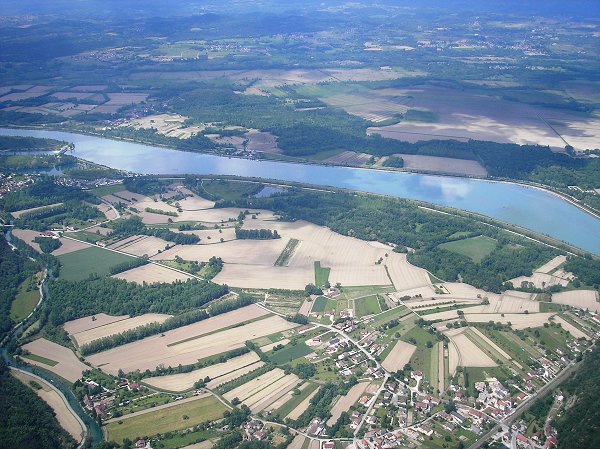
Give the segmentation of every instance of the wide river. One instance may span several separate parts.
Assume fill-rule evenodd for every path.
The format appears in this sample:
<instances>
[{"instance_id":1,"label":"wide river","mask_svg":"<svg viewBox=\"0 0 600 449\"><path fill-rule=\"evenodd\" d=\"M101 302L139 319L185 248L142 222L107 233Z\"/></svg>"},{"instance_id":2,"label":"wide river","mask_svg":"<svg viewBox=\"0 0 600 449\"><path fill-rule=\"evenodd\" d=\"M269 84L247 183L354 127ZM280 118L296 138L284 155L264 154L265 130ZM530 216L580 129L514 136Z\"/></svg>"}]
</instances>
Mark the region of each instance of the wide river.
<instances>
[{"instance_id":1,"label":"wide river","mask_svg":"<svg viewBox=\"0 0 600 449\"><path fill-rule=\"evenodd\" d=\"M474 212L527 228L569 243L600 256L600 221L557 196L535 188L514 184L471 179L342 167L338 167L240 159L178 151L157 147L73 133L41 130L11 129L0 128L0 135L14 135L56 139L75 143L74 156L114 168L145 174L202 174L246 176L307 183L315 185L330 186L419 200Z\"/></svg>"}]
</instances>

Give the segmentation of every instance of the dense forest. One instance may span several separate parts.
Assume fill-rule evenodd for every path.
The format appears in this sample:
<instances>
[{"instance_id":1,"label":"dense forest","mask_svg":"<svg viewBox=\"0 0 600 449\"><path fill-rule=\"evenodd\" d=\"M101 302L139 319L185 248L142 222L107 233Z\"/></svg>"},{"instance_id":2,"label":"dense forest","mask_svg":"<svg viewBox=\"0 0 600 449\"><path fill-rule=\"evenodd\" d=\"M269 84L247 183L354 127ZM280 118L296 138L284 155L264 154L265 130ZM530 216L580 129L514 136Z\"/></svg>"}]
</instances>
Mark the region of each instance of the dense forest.
<instances>
[{"instance_id":1,"label":"dense forest","mask_svg":"<svg viewBox=\"0 0 600 449\"><path fill-rule=\"evenodd\" d=\"M570 398L574 398L574 404L566 409L562 415L556 420L555 425L558 432L558 449L587 449L600 447L600 409L598 405L600 401L600 361L600 350L596 348L584 358L583 366L572 377L563 384L563 388L567 395L567 403L570 403Z\"/></svg>"},{"instance_id":2,"label":"dense forest","mask_svg":"<svg viewBox=\"0 0 600 449\"><path fill-rule=\"evenodd\" d=\"M0 359L0 448L23 448L50 449L73 448L77 445L71 436L59 425L54 412L32 389L24 385L18 380L10 375L9 371L3 359Z\"/></svg>"},{"instance_id":3,"label":"dense forest","mask_svg":"<svg viewBox=\"0 0 600 449\"><path fill-rule=\"evenodd\" d=\"M50 150L54 150L59 149L68 143L52 139L39 138L33 137L7 136L0 136L0 151L24 151L31 150L35 151Z\"/></svg>"},{"instance_id":4,"label":"dense forest","mask_svg":"<svg viewBox=\"0 0 600 449\"><path fill-rule=\"evenodd\" d=\"M200 307L212 300L221 297L229 291L228 287L194 279L183 282L177 282L170 284L164 284L140 285L122 280L111 278L93 278L81 281L68 281L60 279L53 280L49 286L49 297L46 303L46 307L49 321L52 325L57 326L67 321L93 314L104 313L111 315L121 315L126 314L134 316L149 312L158 313L178 314L196 307Z\"/></svg>"}]
</instances>

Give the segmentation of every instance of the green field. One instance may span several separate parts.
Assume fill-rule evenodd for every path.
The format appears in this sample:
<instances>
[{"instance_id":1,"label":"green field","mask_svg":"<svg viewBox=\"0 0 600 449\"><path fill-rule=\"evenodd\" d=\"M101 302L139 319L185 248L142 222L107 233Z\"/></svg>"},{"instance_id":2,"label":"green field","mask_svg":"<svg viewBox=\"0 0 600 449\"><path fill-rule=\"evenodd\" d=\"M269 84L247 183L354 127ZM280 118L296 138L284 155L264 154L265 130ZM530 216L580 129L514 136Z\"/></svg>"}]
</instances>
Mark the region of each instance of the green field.
<instances>
[{"instance_id":1,"label":"green field","mask_svg":"<svg viewBox=\"0 0 600 449\"><path fill-rule=\"evenodd\" d=\"M355 311L357 317L362 317L368 315L372 315L382 312L379 304L378 295L372 295L366 297L360 298L355 300Z\"/></svg>"},{"instance_id":2,"label":"green field","mask_svg":"<svg viewBox=\"0 0 600 449\"><path fill-rule=\"evenodd\" d=\"M324 267L321 267L320 261L315 261L314 263L315 277L315 285L320 287L327 283L329 278L330 270L332 269Z\"/></svg>"},{"instance_id":3,"label":"green field","mask_svg":"<svg viewBox=\"0 0 600 449\"><path fill-rule=\"evenodd\" d=\"M54 366L58 364L59 363L51 359L45 358L45 357L33 354L28 354L23 356L24 358L36 361L50 366Z\"/></svg>"},{"instance_id":4,"label":"green field","mask_svg":"<svg viewBox=\"0 0 600 449\"><path fill-rule=\"evenodd\" d=\"M10 316L14 322L20 322L32 312L39 300L40 296L36 281L34 277L26 279L20 286L17 294L13 302L12 301Z\"/></svg>"},{"instance_id":5,"label":"green field","mask_svg":"<svg viewBox=\"0 0 600 449\"><path fill-rule=\"evenodd\" d=\"M150 436L192 427L205 421L221 418L223 413L227 408L213 396L197 400L140 415L130 418L111 423L106 426L107 440L121 443L123 439L128 438L135 441L138 437Z\"/></svg>"},{"instance_id":6,"label":"green field","mask_svg":"<svg viewBox=\"0 0 600 449\"><path fill-rule=\"evenodd\" d=\"M269 357L273 363L280 365L283 364L288 363L294 360L307 355L311 353L312 349L305 344L301 342L294 345L288 345L281 349L274 352L269 353Z\"/></svg>"},{"instance_id":7,"label":"green field","mask_svg":"<svg viewBox=\"0 0 600 449\"><path fill-rule=\"evenodd\" d=\"M497 242L496 240L489 237L480 235L480 236L444 243L439 245L440 248L469 257L476 263L478 263L488 255L495 249Z\"/></svg>"},{"instance_id":8,"label":"green field","mask_svg":"<svg viewBox=\"0 0 600 449\"><path fill-rule=\"evenodd\" d=\"M201 185L202 185L203 190L211 196L217 197L226 200L239 200L239 199L254 195L264 188L262 184L237 181L221 180L214 179L216 180L203 180Z\"/></svg>"},{"instance_id":9,"label":"green field","mask_svg":"<svg viewBox=\"0 0 600 449\"><path fill-rule=\"evenodd\" d=\"M328 298L321 296L319 296L319 297L315 299L312 307L311 312L322 313L324 312L328 302Z\"/></svg>"},{"instance_id":10,"label":"green field","mask_svg":"<svg viewBox=\"0 0 600 449\"><path fill-rule=\"evenodd\" d=\"M95 196L99 197L107 195L116 193L117 192L122 191L126 188L121 184L113 184L115 185L110 185L97 187L93 189L89 190L89 192Z\"/></svg>"},{"instance_id":11,"label":"green field","mask_svg":"<svg viewBox=\"0 0 600 449\"><path fill-rule=\"evenodd\" d=\"M92 274L105 275L109 275L109 269L117 264L130 261L131 257L127 256L103 249L94 247L84 249L65 254L58 257L61 264L60 273L60 278L67 280L82 280L87 278Z\"/></svg>"},{"instance_id":12,"label":"green field","mask_svg":"<svg viewBox=\"0 0 600 449\"><path fill-rule=\"evenodd\" d=\"M385 286L358 286L342 287L341 291L343 295L346 299L355 299L360 297L379 294L390 293L396 290L394 288L392 285L387 285Z\"/></svg>"}]
</instances>

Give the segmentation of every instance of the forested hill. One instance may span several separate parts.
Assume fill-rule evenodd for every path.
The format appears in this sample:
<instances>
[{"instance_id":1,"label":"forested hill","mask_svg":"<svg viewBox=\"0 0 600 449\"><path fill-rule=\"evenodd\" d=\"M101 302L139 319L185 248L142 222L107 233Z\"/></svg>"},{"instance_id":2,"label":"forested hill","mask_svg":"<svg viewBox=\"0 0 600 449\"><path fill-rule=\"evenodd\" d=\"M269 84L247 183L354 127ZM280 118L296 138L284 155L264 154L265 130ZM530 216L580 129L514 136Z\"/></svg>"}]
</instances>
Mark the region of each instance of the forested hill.
<instances>
[{"instance_id":1,"label":"forested hill","mask_svg":"<svg viewBox=\"0 0 600 449\"><path fill-rule=\"evenodd\" d=\"M564 390L567 395L566 402L568 404L574 398L574 403L571 407L567 406L565 412L557 420L555 424L558 431L559 449L583 449L600 448L600 350L596 347L585 359L583 365L577 373L563 385Z\"/></svg>"}]
</instances>

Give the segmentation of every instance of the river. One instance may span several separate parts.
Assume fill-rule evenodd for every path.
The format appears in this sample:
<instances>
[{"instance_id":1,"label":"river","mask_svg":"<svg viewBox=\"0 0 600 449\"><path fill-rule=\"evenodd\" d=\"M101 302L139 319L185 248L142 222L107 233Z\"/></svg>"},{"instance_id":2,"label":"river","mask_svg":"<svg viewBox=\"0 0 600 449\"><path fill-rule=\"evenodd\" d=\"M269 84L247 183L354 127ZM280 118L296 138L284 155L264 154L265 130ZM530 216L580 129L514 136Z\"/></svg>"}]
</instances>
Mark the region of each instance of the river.
<instances>
[{"instance_id":1,"label":"river","mask_svg":"<svg viewBox=\"0 0 600 449\"><path fill-rule=\"evenodd\" d=\"M424 201L478 213L535 231L569 243L600 256L600 221L589 214L557 196L542 190L522 185L473 179L344 167L339 167L241 159L178 151L164 148L73 133L55 131L0 128L0 135L14 135L56 139L75 143L75 149L72 154L80 158L111 167L143 174L201 174L246 176L307 183L315 185L330 186Z\"/></svg>"}]
</instances>

